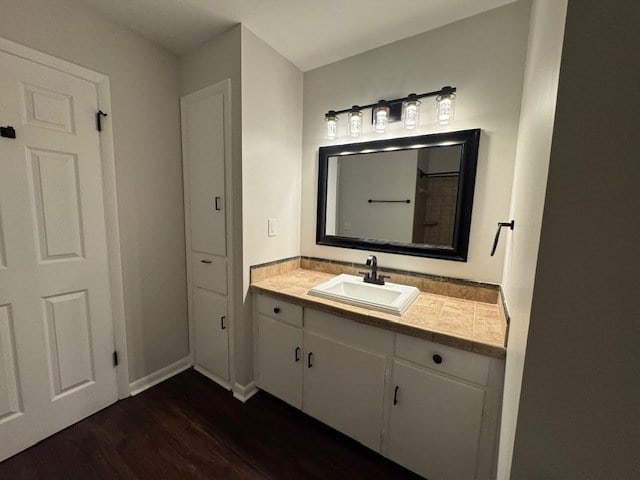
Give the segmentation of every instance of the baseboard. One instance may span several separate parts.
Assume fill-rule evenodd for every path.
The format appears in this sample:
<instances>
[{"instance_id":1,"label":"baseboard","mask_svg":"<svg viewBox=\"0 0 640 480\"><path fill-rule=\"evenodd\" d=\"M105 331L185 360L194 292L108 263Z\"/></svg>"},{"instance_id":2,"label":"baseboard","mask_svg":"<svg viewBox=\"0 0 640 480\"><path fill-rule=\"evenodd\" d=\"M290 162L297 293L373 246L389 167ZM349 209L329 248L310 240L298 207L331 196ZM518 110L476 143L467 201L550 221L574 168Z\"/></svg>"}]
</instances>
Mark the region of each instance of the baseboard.
<instances>
[{"instance_id":1,"label":"baseboard","mask_svg":"<svg viewBox=\"0 0 640 480\"><path fill-rule=\"evenodd\" d=\"M254 381L253 381L248 384L249 385L243 386L237 383L234 384L233 389L233 394L234 398L244 403L248 400L259 391L259 390Z\"/></svg>"},{"instance_id":2,"label":"baseboard","mask_svg":"<svg viewBox=\"0 0 640 480\"><path fill-rule=\"evenodd\" d=\"M133 396L138 394L153 386L158 384L191 367L192 363L189 355L153 373L135 381L129 384L130 395Z\"/></svg>"},{"instance_id":3,"label":"baseboard","mask_svg":"<svg viewBox=\"0 0 640 480\"><path fill-rule=\"evenodd\" d=\"M227 390L231 390L231 384L227 381L219 377L196 365L194 365L194 370L208 378L213 381Z\"/></svg>"}]
</instances>

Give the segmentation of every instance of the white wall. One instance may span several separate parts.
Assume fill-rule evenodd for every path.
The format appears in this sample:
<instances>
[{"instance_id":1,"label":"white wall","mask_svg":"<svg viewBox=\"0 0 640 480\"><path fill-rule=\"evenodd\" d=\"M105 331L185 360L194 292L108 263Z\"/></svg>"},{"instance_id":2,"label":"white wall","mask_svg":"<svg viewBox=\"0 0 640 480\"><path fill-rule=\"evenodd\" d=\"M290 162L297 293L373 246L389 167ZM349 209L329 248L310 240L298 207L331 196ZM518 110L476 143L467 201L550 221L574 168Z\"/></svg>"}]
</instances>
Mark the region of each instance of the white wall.
<instances>
[{"instance_id":1,"label":"white wall","mask_svg":"<svg viewBox=\"0 0 640 480\"><path fill-rule=\"evenodd\" d=\"M412 240L417 168L417 150L403 150L405 151L384 152L334 157L339 165L339 184L337 213L338 234L342 236L408 242ZM409 199L412 203L368 203L368 199L377 199L400 200Z\"/></svg>"},{"instance_id":2,"label":"white wall","mask_svg":"<svg viewBox=\"0 0 640 480\"><path fill-rule=\"evenodd\" d=\"M534 281L550 155L563 39L566 0L533 0L525 78L519 129L510 218L515 220L515 228L508 242L503 285L511 317L507 352L498 473L498 479L509 479L520 397L520 391L529 324Z\"/></svg>"},{"instance_id":3,"label":"white wall","mask_svg":"<svg viewBox=\"0 0 640 480\"><path fill-rule=\"evenodd\" d=\"M108 114L114 130L116 176L124 283L124 292L130 382L143 377L186 356L188 352L188 341L184 246L184 225L182 199L177 59L171 54L70 0L0 0L0 36L108 75L111 83L112 111Z\"/></svg>"},{"instance_id":4,"label":"white wall","mask_svg":"<svg viewBox=\"0 0 640 480\"><path fill-rule=\"evenodd\" d=\"M489 254L497 222L508 218L529 20L530 1L521 1L307 72L304 76L304 119L302 161L302 194L301 251L303 255L359 262L363 262L369 252L315 245L318 147L330 143L350 143L344 135L346 117L340 118L341 136L333 142L324 139L326 128L323 116L328 110L346 108L356 103L365 104L384 98L398 98L413 92L422 93L450 84L458 88L455 123L443 128L435 122L435 100L426 98L422 108L421 127L409 134L414 135L482 127L468 262L464 263L378 253L380 265L455 277L498 283L502 280L503 249L493 258ZM388 133L382 136L369 133L357 139L363 141L408 135L394 123Z\"/></svg>"},{"instance_id":5,"label":"white wall","mask_svg":"<svg viewBox=\"0 0 640 480\"><path fill-rule=\"evenodd\" d=\"M636 0L619 0L614 3L571 1L568 5L549 170L518 417L511 479L640 479L640 306L638 270L640 264L639 137L640 77L640 8ZM544 104L550 96L537 98Z\"/></svg>"},{"instance_id":6,"label":"white wall","mask_svg":"<svg viewBox=\"0 0 640 480\"><path fill-rule=\"evenodd\" d=\"M300 205L302 98L302 74L295 66L246 28L242 26L242 175L244 283L243 294L245 299L249 284L249 266L283 258L300 255ZM253 376L252 353L252 321L250 303L246 298L244 322L245 356L245 370L243 380L249 381ZM277 235L269 238L267 226L268 218L275 218L277 222Z\"/></svg>"}]
</instances>

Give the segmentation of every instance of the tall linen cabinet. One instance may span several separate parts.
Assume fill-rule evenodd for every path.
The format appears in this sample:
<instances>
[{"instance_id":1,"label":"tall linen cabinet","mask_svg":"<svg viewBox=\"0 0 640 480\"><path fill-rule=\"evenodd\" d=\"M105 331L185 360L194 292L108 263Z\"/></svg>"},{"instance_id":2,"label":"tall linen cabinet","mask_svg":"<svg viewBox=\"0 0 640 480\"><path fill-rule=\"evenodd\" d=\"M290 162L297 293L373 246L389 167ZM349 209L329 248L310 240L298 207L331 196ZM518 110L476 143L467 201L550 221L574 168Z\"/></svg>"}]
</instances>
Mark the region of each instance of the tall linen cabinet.
<instances>
[{"instance_id":1,"label":"tall linen cabinet","mask_svg":"<svg viewBox=\"0 0 640 480\"><path fill-rule=\"evenodd\" d=\"M233 327L233 322L230 313L232 303L230 258L232 245L229 237L231 232L231 203L230 187L231 129L230 80L227 79L181 98L182 135L186 246L189 310L190 346L194 368L198 371L226 388L230 388L231 375L230 360L230 349Z\"/></svg>"}]
</instances>

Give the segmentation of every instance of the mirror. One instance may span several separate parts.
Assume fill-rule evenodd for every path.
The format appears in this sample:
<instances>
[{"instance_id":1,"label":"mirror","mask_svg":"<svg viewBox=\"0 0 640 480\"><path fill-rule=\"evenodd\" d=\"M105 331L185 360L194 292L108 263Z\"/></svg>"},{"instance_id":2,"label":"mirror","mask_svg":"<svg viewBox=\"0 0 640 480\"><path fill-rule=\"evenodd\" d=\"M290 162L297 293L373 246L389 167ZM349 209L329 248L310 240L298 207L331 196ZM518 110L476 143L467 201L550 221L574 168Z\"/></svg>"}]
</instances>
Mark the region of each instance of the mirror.
<instances>
[{"instance_id":1,"label":"mirror","mask_svg":"<svg viewBox=\"0 0 640 480\"><path fill-rule=\"evenodd\" d=\"M319 244L454 260L466 261L467 257L480 129L445 133L319 148L318 210L316 239Z\"/></svg>"}]
</instances>

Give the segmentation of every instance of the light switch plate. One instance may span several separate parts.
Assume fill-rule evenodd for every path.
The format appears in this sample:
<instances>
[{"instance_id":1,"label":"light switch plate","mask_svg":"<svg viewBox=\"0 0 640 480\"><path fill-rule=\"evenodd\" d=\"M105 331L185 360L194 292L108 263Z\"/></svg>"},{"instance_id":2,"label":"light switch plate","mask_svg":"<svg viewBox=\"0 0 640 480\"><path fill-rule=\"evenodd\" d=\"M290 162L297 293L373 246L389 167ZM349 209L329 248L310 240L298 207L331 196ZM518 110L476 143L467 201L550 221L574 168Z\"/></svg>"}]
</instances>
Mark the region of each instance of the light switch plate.
<instances>
[{"instance_id":1,"label":"light switch plate","mask_svg":"<svg viewBox=\"0 0 640 480\"><path fill-rule=\"evenodd\" d=\"M277 235L277 220L274 218L269 218L268 221L268 235L269 237L273 237Z\"/></svg>"}]
</instances>

